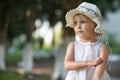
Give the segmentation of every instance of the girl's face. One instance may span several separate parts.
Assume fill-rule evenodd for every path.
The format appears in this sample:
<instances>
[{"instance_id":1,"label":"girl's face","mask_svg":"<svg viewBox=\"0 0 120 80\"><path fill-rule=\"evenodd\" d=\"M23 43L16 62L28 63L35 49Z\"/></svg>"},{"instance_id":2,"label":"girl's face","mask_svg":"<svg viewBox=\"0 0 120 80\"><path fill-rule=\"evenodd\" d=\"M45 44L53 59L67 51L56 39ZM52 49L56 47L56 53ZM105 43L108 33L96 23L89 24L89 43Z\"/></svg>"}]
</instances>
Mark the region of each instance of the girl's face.
<instances>
[{"instance_id":1,"label":"girl's face","mask_svg":"<svg viewBox=\"0 0 120 80\"><path fill-rule=\"evenodd\" d=\"M96 25L92 20L85 16L81 14L78 14L73 17L75 27L74 25L74 29L76 35L77 35L82 39L89 39L87 40L95 38L95 34L94 30Z\"/></svg>"}]
</instances>

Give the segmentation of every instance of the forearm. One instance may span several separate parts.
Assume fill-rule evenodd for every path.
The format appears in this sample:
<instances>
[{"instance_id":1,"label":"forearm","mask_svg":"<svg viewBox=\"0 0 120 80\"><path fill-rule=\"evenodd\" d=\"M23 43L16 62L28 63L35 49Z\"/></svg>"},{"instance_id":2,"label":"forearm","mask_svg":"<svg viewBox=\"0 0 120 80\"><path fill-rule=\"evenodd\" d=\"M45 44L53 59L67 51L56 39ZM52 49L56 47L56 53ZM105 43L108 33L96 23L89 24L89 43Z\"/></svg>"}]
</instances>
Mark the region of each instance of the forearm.
<instances>
[{"instance_id":1,"label":"forearm","mask_svg":"<svg viewBox=\"0 0 120 80\"><path fill-rule=\"evenodd\" d=\"M100 48L99 57L101 57L103 61L101 64L97 65L94 73L93 78L92 80L100 80L106 68L106 66L108 58L109 50L107 46L108 45L102 44Z\"/></svg>"},{"instance_id":2,"label":"forearm","mask_svg":"<svg viewBox=\"0 0 120 80\"><path fill-rule=\"evenodd\" d=\"M70 70L76 70L81 69L92 66L95 66L101 63L102 61L102 59L100 58L96 58L96 59L85 61L73 61L65 60L65 64L63 65L65 65L65 69Z\"/></svg>"},{"instance_id":3,"label":"forearm","mask_svg":"<svg viewBox=\"0 0 120 80\"><path fill-rule=\"evenodd\" d=\"M100 65L96 66L96 68L93 76L93 80L101 80L101 78L106 68L106 62L102 62Z\"/></svg>"},{"instance_id":4,"label":"forearm","mask_svg":"<svg viewBox=\"0 0 120 80\"><path fill-rule=\"evenodd\" d=\"M65 62L64 66L65 64L65 69L70 70L76 70L85 68L91 65L89 63L88 61L68 61L70 62Z\"/></svg>"}]
</instances>

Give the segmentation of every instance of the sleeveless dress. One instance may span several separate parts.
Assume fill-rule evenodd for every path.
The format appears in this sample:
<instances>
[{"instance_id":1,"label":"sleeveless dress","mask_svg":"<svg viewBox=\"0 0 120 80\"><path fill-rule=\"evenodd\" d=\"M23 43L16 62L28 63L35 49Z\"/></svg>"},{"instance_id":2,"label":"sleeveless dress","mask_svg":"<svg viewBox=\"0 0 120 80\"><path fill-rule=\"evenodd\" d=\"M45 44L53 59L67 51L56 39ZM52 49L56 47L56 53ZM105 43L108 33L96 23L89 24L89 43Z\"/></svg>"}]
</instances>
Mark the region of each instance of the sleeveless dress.
<instances>
[{"instance_id":1,"label":"sleeveless dress","mask_svg":"<svg viewBox=\"0 0 120 80\"><path fill-rule=\"evenodd\" d=\"M99 54L100 47L102 43L98 41L94 42L95 43L87 42L89 43L84 43L80 41L77 41L77 39L74 43L74 47L75 45L74 50L74 60L77 61L82 61L91 60L96 58L100 55ZM95 68L93 65L92 67L88 67L80 70L73 70L69 71L65 79L66 80L92 80L93 75L95 70ZM101 79L102 80L110 80L110 78L107 72L105 71L107 70L105 70Z\"/></svg>"}]
</instances>

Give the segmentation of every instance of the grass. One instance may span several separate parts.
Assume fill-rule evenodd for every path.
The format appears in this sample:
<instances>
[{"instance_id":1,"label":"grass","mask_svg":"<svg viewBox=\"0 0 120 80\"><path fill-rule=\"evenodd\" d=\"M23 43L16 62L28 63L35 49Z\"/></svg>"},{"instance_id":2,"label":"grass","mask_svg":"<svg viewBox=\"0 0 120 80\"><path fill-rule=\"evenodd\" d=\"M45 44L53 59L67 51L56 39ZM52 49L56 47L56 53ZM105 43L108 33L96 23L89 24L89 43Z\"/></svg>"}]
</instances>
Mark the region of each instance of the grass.
<instances>
[{"instance_id":1,"label":"grass","mask_svg":"<svg viewBox=\"0 0 120 80\"><path fill-rule=\"evenodd\" d=\"M22 77L19 76L16 72L8 71L0 71L0 80L23 80Z\"/></svg>"},{"instance_id":2,"label":"grass","mask_svg":"<svg viewBox=\"0 0 120 80\"><path fill-rule=\"evenodd\" d=\"M12 63L17 62L21 60L22 60L22 55L19 49L16 49L14 53L10 54L8 52L5 56L5 59L8 64L12 62Z\"/></svg>"},{"instance_id":3,"label":"grass","mask_svg":"<svg viewBox=\"0 0 120 80\"><path fill-rule=\"evenodd\" d=\"M45 74L41 75L29 74L25 74L24 76L24 80L50 80L50 76Z\"/></svg>"},{"instance_id":4,"label":"grass","mask_svg":"<svg viewBox=\"0 0 120 80\"><path fill-rule=\"evenodd\" d=\"M29 74L25 74L21 76L21 75L16 72L12 71L0 71L0 80L50 80L50 76L48 75L43 75L45 74L41 75Z\"/></svg>"}]
</instances>

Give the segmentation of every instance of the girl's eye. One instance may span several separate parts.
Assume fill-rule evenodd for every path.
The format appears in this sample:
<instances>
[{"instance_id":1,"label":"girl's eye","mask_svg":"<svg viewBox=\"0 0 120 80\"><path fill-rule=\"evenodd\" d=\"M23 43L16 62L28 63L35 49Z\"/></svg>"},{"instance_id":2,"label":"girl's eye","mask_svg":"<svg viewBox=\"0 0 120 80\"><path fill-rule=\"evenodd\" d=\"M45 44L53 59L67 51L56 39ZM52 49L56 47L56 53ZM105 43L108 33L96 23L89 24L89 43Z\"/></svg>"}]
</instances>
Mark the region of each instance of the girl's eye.
<instances>
[{"instance_id":1,"label":"girl's eye","mask_svg":"<svg viewBox=\"0 0 120 80\"><path fill-rule=\"evenodd\" d=\"M77 22L77 21L75 21L74 23L76 26Z\"/></svg>"},{"instance_id":2,"label":"girl's eye","mask_svg":"<svg viewBox=\"0 0 120 80\"><path fill-rule=\"evenodd\" d=\"M81 21L81 23L86 23L86 21Z\"/></svg>"}]
</instances>

